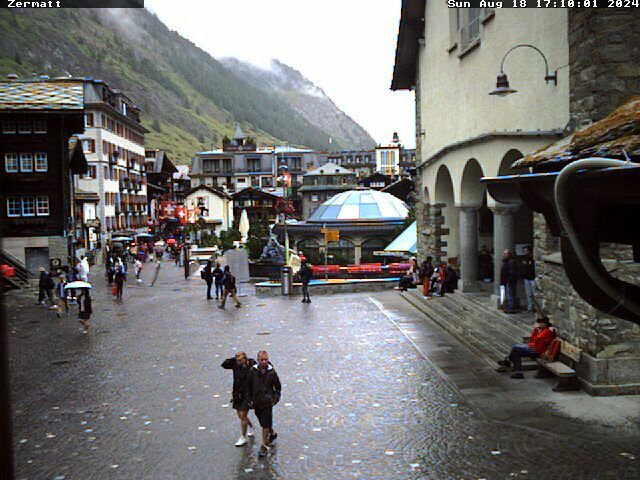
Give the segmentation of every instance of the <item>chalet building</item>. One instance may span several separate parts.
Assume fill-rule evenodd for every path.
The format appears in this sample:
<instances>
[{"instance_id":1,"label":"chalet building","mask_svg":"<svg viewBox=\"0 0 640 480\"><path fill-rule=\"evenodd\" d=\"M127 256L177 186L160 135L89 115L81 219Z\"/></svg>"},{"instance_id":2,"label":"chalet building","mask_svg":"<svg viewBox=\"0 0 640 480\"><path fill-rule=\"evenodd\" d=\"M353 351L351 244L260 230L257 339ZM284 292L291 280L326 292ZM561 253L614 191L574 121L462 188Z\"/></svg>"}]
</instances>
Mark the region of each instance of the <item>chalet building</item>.
<instances>
[{"instance_id":1,"label":"chalet building","mask_svg":"<svg viewBox=\"0 0 640 480\"><path fill-rule=\"evenodd\" d=\"M147 224L147 183L145 171L145 159L144 136L147 131L141 124L139 108L124 93L111 89L104 81L88 78L83 79L85 94L85 130L82 136L85 155L89 163L89 172L79 181L79 188L84 191L96 193L100 199L97 215L100 225L100 236L103 241L109 237L112 231L123 230L145 231Z\"/></svg>"},{"instance_id":2,"label":"chalet building","mask_svg":"<svg viewBox=\"0 0 640 480\"><path fill-rule=\"evenodd\" d=\"M77 214L74 200L75 176L86 172L88 167L80 142L76 141L70 147L70 138L84 131L84 98L83 83L72 80L49 80L47 76L37 80L19 80L12 75L10 81L0 82L0 119L1 129L0 156L3 160L0 181L0 223L2 230L2 255L24 265L33 274L37 274L39 267L62 266L74 263L77 238Z\"/></svg>"},{"instance_id":3,"label":"chalet building","mask_svg":"<svg viewBox=\"0 0 640 480\"><path fill-rule=\"evenodd\" d=\"M248 187L237 192L232 195L233 203L233 216L235 220L236 228L241 217L242 211L246 209L250 225L254 225L258 223L265 223L270 224L275 222L278 214L276 206L279 196L256 188Z\"/></svg>"},{"instance_id":4,"label":"chalet building","mask_svg":"<svg viewBox=\"0 0 640 480\"><path fill-rule=\"evenodd\" d=\"M152 149L154 150L147 149L145 152L145 158L144 169L147 180L147 196L149 217L156 218L161 202L175 202L174 191L174 184L173 175L178 172L177 167L173 164L164 150Z\"/></svg>"},{"instance_id":5,"label":"chalet building","mask_svg":"<svg viewBox=\"0 0 640 480\"><path fill-rule=\"evenodd\" d=\"M187 210L187 222L192 224L199 223L203 229L216 234L231 229L233 225L233 204L230 194L219 188L203 185L192 188L187 194L186 202Z\"/></svg>"},{"instance_id":6,"label":"chalet building","mask_svg":"<svg viewBox=\"0 0 640 480\"><path fill-rule=\"evenodd\" d=\"M376 190L381 190L386 187L392 184L393 180L391 176L385 175L379 172L376 172L364 178L363 178L358 181L358 185Z\"/></svg>"},{"instance_id":7,"label":"chalet building","mask_svg":"<svg viewBox=\"0 0 640 480\"><path fill-rule=\"evenodd\" d=\"M612 120L546 149L577 127L602 118L640 90L637 49L628 48L638 39L639 12L623 9L606 10L562 9L528 11L525 25L519 12L512 9L448 8L444 3L421 0L403 0L392 89L416 91L417 190L420 198L416 205L418 255L460 264L462 292L480 291L477 256L480 244L494 250L494 271L500 272L501 252L507 248L518 254L524 245L533 245L537 266L539 307L558 328L562 339L583 350L575 369L582 388L593 394L639 393L640 329L622 300L613 301L589 277L554 219L553 176L573 158L598 154L624 157L621 137L637 130L637 112L618 112ZM637 226L630 211L633 195L608 200L626 203L625 208L606 211L601 193L621 194L632 191L625 187L635 172L592 174L592 191L576 185L573 204L588 230L589 257L606 263L600 272L615 272L609 291L628 291L626 303L637 291L637 258L630 244L639 244L629 225ZM631 160L637 161L637 147L627 148ZM492 290L496 299L500 282L494 282ZM600 229L594 224L607 217ZM510 177L524 172L532 176Z\"/></svg>"},{"instance_id":8,"label":"chalet building","mask_svg":"<svg viewBox=\"0 0 640 480\"><path fill-rule=\"evenodd\" d=\"M335 195L342 192L351 190L357 186L356 174L352 171L334 164L326 164L306 173L303 177L303 185L299 188L302 198L302 219L308 219L316 209L326 201Z\"/></svg>"}]
</instances>

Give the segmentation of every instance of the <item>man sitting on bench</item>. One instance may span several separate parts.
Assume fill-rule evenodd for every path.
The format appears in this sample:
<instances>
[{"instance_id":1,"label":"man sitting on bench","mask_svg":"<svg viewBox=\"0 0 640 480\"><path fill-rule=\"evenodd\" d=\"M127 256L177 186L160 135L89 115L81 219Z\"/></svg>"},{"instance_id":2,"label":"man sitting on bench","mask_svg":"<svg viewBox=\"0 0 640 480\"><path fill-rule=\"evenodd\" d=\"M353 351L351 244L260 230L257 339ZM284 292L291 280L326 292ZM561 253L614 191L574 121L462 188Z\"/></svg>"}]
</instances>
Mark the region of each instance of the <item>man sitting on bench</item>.
<instances>
[{"instance_id":1,"label":"man sitting on bench","mask_svg":"<svg viewBox=\"0 0 640 480\"><path fill-rule=\"evenodd\" d=\"M496 362L501 366L496 371L503 373L508 371L509 367L513 367L514 373L510 378L517 379L523 379L521 357L536 358L545 352L555 337L555 333L548 318L544 317L536 320L537 324L534 328L530 338L529 344L518 343L513 346L508 357L503 360Z\"/></svg>"}]
</instances>

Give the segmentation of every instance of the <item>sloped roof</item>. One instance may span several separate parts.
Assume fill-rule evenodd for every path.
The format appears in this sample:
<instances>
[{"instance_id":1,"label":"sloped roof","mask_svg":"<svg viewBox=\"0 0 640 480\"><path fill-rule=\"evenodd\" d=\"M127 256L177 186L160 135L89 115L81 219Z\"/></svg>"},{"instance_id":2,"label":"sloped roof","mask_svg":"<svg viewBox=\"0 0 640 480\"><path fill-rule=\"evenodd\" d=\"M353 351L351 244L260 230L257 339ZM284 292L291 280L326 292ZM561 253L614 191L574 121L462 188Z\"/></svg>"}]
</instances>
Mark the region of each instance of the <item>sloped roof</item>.
<instances>
[{"instance_id":1,"label":"sloped roof","mask_svg":"<svg viewBox=\"0 0 640 480\"><path fill-rule=\"evenodd\" d=\"M241 128L239 123L237 124L236 125L236 131L234 136L234 140L244 139L246 138Z\"/></svg>"},{"instance_id":2,"label":"sloped roof","mask_svg":"<svg viewBox=\"0 0 640 480\"><path fill-rule=\"evenodd\" d=\"M0 82L0 109L7 110L82 110L84 106L84 88L81 82L55 81L39 82L9 81L11 82Z\"/></svg>"},{"instance_id":3,"label":"sloped roof","mask_svg":"<svg viewBox=\"0 0 640 480\"><path fill-rule=\"evenodd\" d=\"M217 195L223 198L232 198L229 194L218 188L213 187L205 185L200 185L192 188L187 192L186 193L187 197L199 190L205 190L209 192Z\"/></svg>"},{"instance_id":4,"label":"sloped roof","mask_svg":"<svg viewBox=\"0 0 640 480\"><path fill-rule=\"evenodd\" d=\"M513 164L513 168L528 167L536 165L553 163L564 164L578 159L597 156L625 158L625 153L630 157L640 157L640 96L635 96L615 110L607 117L551 145L535 151L527 155Z\"/></svg>"},{"instance_id":5,"label":"sloped roof","mask_svg":"<svg viewBox=\"0 0 640 480\"><path fill-rule=\"evenodd\" d=\"M424 20L426 0L402 0L401 12L401 16L398 33L394 68L391 90L407 90L412 88L416 81L417 63L417 58L419 46L419 39L424 37Z\"/></svg>"},{"instance_id":6,"label":"sloped roof","mask_svg":"<svg viewBox=\"0 0 640 480\"><path fill-rule=\"evenodd\" d=\"M383 250L386 252L410 253L414 255L417 251L417 222L415 221L408 227Z\"/></svg>"},{"instance_id":7,"label":"sloped roof","mask_svg":"<svg viewBox=\"0 0 640 480\"><path fill-rule=\"evenodd\" d=\"M332 175L349 174L356 175L353 171L337 165L331 163L327 163L315 169L310 171L303 175L304 176Z\"/></svg>"}]
</instances>

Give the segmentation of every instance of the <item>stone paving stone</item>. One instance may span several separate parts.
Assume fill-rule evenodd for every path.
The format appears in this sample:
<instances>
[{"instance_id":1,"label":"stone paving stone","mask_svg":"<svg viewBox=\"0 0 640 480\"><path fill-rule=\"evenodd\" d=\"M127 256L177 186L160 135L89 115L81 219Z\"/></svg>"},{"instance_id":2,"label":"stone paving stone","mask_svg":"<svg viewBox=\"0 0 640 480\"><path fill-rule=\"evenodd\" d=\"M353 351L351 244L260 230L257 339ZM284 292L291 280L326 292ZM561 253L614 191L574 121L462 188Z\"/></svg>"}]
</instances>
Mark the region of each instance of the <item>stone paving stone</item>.
<instances>
[{"instance_id":1,"label":"stone paving stone","mask_svg":"<svg viewBox=\"0 0 640 480\"><path fill-rule=\"evenodd\" d=\"M640 455L636 445L616 441L615 432L599 441L548 434L486 419L386 316L367 293L316 297L310 305L301 304L297 298L243 296L243 308L219 310L213 301L206 302L203 281L182 279L181 270L165 263L154 288L129 282L122 303L116 303L99 272L94 277L94 317L89 335L81 335L76 314L60 319L19 293L7 297L9 324L17 474L18 479L310 479L379 479L522 478L553 479L638 478ZM230 404L231 375L219 365L239 348L254 356L259 349L267 349L283 383L283 396L274 413L279 439L267 459L258 459L256 441L241 449L234 446L240 427ZM143 275L150 278L152 271L148 266Z\"/></svg>"}]
</instances>

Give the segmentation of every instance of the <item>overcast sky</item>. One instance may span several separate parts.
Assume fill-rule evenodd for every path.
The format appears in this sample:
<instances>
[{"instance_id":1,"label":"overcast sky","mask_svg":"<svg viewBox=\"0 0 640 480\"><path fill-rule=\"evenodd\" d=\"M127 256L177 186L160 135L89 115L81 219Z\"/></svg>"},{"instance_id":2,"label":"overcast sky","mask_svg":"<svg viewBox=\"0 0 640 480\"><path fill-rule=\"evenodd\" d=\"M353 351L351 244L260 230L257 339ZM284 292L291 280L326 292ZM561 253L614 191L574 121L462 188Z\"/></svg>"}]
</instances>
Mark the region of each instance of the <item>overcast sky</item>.
<instances>
[{"instance_id":1,"label":"overcast sky","mask_svg":"<svg viewBox=\"0 0 640 480\"><path fill-rule=\"evenodd\" d=\"M414 92L393 92L389 89L392 78L401 0L145 0L146 7L157 15L170 29L175 30L215 57L231 56L263 66L268 66L270 59L276 58L296 69L322 89L340 108L368 131L378 143L389 143L393 132L397 131L404 145L412 148L415 144L414 109Z\"/></svg>"}]
</instances>

